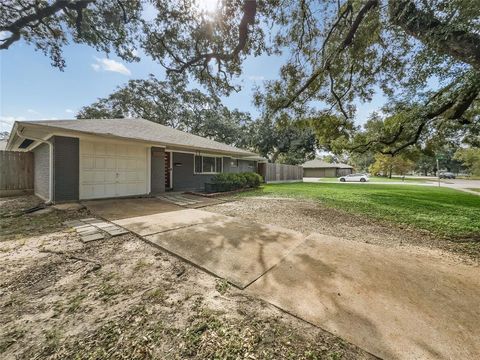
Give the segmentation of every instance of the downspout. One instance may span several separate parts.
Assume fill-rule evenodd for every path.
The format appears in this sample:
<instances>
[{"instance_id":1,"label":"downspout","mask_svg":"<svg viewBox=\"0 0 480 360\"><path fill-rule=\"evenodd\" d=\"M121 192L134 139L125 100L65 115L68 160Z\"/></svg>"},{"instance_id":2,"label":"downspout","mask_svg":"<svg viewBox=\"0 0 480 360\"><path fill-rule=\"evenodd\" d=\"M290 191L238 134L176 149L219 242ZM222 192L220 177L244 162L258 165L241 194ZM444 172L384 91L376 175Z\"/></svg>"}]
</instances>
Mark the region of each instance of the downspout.
<instances>
[{"instance_id":1,"label":"downspout","mask_svg":"<svg viewBox=\"0 0 480 360\"><path fill-rule=\"evenodd\" d=\"M33 137L29 135L28 139L30 139L43 143L45 143L49 145L49 197L47 202L45 203L48 205L53 203L53 177L54 173L53 168L53 144L51 141ZM24 135L23 136L17 128L16 135L23 139L27 139Z\"/></svg>"}]
</instances>

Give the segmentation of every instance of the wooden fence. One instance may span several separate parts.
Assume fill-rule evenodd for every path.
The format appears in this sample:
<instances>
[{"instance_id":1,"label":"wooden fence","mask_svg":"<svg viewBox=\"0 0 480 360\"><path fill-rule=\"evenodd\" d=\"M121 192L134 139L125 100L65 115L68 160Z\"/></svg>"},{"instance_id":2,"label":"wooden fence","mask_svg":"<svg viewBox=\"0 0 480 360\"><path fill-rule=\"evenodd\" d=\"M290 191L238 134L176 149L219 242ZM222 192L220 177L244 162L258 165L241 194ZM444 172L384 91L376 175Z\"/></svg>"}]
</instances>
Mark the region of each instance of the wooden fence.
<instances>
[{"instance_id":1,"label":"wooden fence","mask_svg":"<svg viewBox=\"0 0 480 360\"><path fill-rule=\"evenodd\" d=\"M0 151L0 196L11 196L27 192L33 192L33 153L24 152Z\"/></svg>"},{"instance_id":2,"label":"wooden fence","mask_svg":"<svg viewBox=\"0 0 480 360\"><path fill-rule=\"evenodd\" d=\"M291 165L271 163L258 163L258 170L259 174L263 177L266 183L278 182L301 181L303 180L303 167L295 165Z\"/></svg>"}]
</instances>

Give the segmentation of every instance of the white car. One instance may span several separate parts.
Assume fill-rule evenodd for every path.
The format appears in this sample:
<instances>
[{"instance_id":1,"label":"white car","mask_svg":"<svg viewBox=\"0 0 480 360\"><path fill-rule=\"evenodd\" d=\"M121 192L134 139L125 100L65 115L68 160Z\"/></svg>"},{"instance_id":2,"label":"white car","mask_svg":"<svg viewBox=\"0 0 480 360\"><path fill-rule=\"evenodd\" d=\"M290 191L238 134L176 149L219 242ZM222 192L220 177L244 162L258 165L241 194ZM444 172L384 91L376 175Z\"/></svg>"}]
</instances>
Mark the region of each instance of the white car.
<instances>
[{"instance_id":1,"label":"white car","mask_svg":"<svg viewBox=\"0 0 480 360\"><path fill-rule=\"evenodd\" d=\"M350 175L343 176L339 178L339 181L342 182L368 182L369 180L367 175L365 174L348 174Z\"/></svg>"}]
</instances>

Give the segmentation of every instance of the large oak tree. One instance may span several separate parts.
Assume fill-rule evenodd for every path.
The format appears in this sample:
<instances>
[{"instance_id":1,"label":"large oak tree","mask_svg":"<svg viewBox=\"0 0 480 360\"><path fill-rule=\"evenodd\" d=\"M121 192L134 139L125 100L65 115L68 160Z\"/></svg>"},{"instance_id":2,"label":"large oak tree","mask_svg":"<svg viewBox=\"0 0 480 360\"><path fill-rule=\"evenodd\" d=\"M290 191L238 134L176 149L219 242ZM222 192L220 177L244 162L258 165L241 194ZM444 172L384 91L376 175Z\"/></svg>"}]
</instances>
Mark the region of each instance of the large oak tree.
<instances>
[{"instance_id":1,"label":"large oak tree","mask_svg":"<svg viewBox=\"0 0 480 360\"><path fill-rule=\"evenodd\" d=\"M422 135L438 128L476 125L479 121L478 102L480 87L480 2L475 0L325 0L321 2L314 0L226 0L220 2L215 12L204 11L197 0L169 0L149 2L154 14L148 21L142 15L144 2L120 0L73 1L9 0L0 3L0 31L8 35L0 41L0 49L7 49L21 38L50 54L56 66L62 67L61 46L70 40L91 45L104 51L114 51L126 60L134 60L132 49L140 48L166 68L169 77L177 81L194 78L214 92L227 93L237 89L243 62L247 56L283 52L287 58L277 80L267 82L256 98L257 104L263 108L265 116L274 120L285 114L304 117L312 106L322 109L324 116L317 116L316 127L331 126L328 121L341 119L339 136L354 142L348 145L359 152L369 148L393 155L422 140ZM375 91L381 91L392 99L393 108L401 110L395 121L372 137L367 134L353 137L357 130L353 124L356 103L370 101Z\"/></svg>"}]
</instances>

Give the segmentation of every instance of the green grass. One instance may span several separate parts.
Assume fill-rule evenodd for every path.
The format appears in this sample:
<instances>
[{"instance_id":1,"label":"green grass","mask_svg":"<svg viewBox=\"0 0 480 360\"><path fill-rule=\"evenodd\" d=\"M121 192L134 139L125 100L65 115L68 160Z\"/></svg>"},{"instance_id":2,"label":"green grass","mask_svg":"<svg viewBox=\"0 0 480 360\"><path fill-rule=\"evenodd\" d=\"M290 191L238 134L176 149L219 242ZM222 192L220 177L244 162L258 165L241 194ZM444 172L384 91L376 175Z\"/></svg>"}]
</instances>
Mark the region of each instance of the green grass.
<instances>
[{"instance_id":1,"label":"green grass","mask_svg":"<svg viewBox=\"0 0 480 360\"><path fill-rule=\"evenodd\" d=\"M323 205L356 214L363 214L372 218L398 223L429 231L435 234L457 238L479 238L480 230L480 197L452 189L422 186L412 186L377 184L364 185L352 184L310 183L288 183L284 184L269 184L257 191L245 195L268 195L314 199L320 201Z\"/></svg>"}]
</instances>

